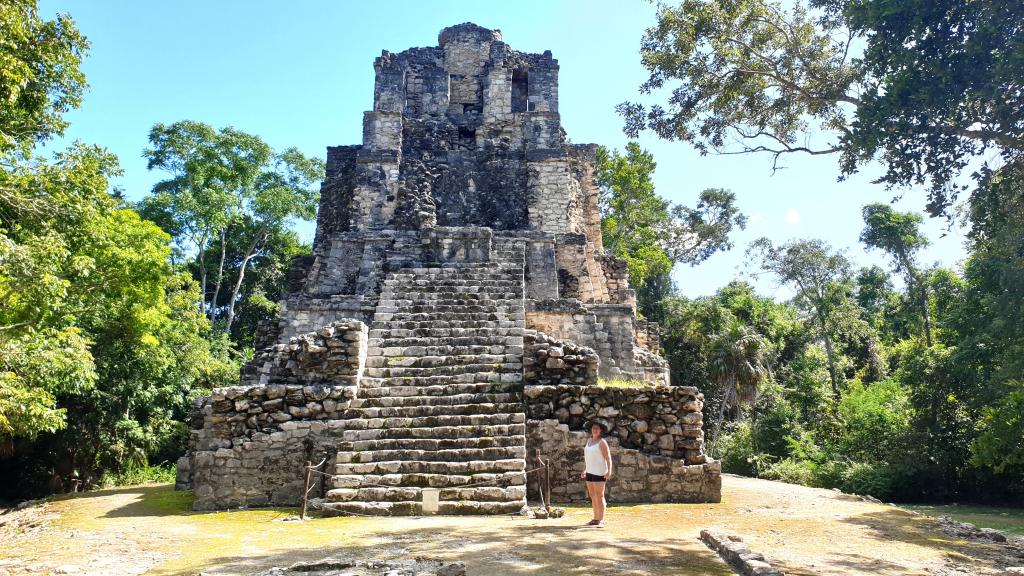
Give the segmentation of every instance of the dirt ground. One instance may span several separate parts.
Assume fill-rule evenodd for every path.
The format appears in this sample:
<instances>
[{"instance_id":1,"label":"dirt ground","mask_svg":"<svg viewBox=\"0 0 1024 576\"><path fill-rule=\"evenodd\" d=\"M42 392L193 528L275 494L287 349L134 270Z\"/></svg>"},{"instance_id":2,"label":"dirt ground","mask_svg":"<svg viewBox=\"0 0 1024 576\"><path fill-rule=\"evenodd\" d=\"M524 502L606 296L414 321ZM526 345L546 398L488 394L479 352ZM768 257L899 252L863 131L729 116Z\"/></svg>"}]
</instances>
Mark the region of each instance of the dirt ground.
<instances>
[{"instance_id":1,"label":"dirt ground","mask_svg":"<svg viewBox=\"0 0 1024 576\"><path fill-rule=\"evenodd\" d=\"M611 505L605 530L581 526L590 518L589 508L573 507L559 520L532 520L521 517L327 518L296 522L294 509L191 513L189 493L175 493L167 484L99 491L52 501L0 514L0 576L35 574L101 575L210 576L242 575L328 556L361 559L396 559L416 556L465 561L468 575L543 574L563 575L688 574L731 574L731 570L697 539L701 528L718 528L742 535L749 546L790 575L911 575L998 574L1005 565L1024 565L1020 551L1002 544L969 542L945 535L930 517L835 492L768 481L725 476L722 504Z\"/></svg>"}]
</instances>

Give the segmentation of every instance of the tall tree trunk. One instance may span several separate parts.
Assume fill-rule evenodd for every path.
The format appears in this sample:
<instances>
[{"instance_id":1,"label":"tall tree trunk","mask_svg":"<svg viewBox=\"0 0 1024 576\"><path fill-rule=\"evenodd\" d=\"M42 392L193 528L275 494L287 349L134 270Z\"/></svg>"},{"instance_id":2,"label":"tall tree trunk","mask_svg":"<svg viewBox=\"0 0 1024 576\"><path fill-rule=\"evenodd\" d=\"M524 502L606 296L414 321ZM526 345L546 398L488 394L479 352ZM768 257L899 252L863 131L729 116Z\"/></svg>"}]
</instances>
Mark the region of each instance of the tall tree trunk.
<instances>
[{"instance_id":1,"label":"tall tree trunk","mask_svg":"<svg viewBox=\"0 0 1024 576\"><path fill-rule=\"evenodd\" d=\"M832 339L828 332L827 326L822 313L819 308L816 313L827 358L831 388L836 399L840 398L841 394L839 388L838 376L836 368L835 354Z\"/></svg>"},{"instance_id":2,"label":"tall tree trunk","mask_svg":"<svg viewBox=\"0 0 1024 576\"><path fill-rule=\"evenodd\" d=\"M713 453L724 419L725 411L726 407L729 403L730 398L735 390L735 378L723 387L722 396L718 409L718 413L715 421L710 444L709 454Z\"/></svg>"},{"instance_id":3,"label":"tall tree trunk","mask_svg":"<svg viewBox=\"0 0 1024 576\"><path fill-rule=\"evenodd\" d=\"M226 235L228 226L227 225L221 230L220 239L221 249L216 286L211 302L210 313L211 326L215 321L217 301L219 297L219 293L221 288L223 277L224 264L226 252Z\"/></svg>"},{"instance_id":4,"label":"tall tree trunk","mask_svg":"<svg viewBox=\"0 0 1024 576\"><path fill-rule=\"evenodd\" d=\"M925 284L919 280L919 305L921 309L924 325L924 330L927 346L931 347L933 344L930 313L928 301L928 293Z\"/></svg>"},{"instance_id":5,"label":"tall tree trunk","mask_svg":"<svg viewBox=\"0 0 1024 576\"><path fill-rule=\"evenodd\" d=\"M199 243L199 250L198 257L200 278L202 305L206 307L207 289L207 283L205 263L205 256L206 252L205 247L205 243L206 237L204 236L201 243Z\"/></svg>"},{"instance_id":6,"label":"tall tree trunk","mask_svg":"<svg viewBox=\"0 0 1024 576\"><path fill-rule=\"evenodd\" d=\"M264 241L268 234L266 231L261 231L250 245L242 262L240 267L239 274L230 298L226 328L226 332L230 332L233 322L235 314L235 307L240 289L244 278L248 263L254 256L260 245Z\"/></svg>"}]
</instances>

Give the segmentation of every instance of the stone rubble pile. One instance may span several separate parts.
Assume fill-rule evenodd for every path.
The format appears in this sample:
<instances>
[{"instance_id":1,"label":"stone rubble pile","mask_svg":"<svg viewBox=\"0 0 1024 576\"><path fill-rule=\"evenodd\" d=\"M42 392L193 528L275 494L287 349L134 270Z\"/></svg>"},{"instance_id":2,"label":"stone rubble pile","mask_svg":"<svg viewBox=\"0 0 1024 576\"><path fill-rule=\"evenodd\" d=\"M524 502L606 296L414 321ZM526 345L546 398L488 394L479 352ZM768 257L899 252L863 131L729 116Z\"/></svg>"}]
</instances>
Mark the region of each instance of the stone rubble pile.
<instances>
[{"instance_id":1,"label":"stone rubble pile","mask_svg":"<svg viewBox=\"0 0 1024 576\"><path fill-rule=\"evenodd\" d=\"M591 348L571 342L562 341L535 330L526 330L524 338L525 347L524 366L524 382L528 385L554 385L561 384L586 386L596 384L600 358Z\"/></svg>"}]
</instances>

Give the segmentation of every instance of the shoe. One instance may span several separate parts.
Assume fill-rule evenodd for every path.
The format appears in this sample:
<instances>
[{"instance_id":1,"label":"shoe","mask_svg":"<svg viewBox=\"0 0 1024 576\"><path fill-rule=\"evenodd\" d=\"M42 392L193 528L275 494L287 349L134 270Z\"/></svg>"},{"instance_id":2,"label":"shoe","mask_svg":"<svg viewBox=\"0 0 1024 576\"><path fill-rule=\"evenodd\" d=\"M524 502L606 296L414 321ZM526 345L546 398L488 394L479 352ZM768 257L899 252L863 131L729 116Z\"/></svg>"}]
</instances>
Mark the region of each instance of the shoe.
<instances>
[{"instance_id":1,"label":"shoe","mask_svg":"<svg viewBox=\"0 0 1024 576\"><path fill-rule=\"evenodd\" d=\"M590 526L595 526L599 524L601 522L597 521L599 520L593 519L590 521L585 525Z\"/></svg>"},{"instance_id":2,"label":"shoe","mask_svg":"<svg viewBox=\"0 0 1024 576\"><path fill-rule=\"evenodd\" d=\"M594 524L595 527L599 528L603 528L605 527L605 523L603 521L599 521Z\"/></svg>"}]
</instances>

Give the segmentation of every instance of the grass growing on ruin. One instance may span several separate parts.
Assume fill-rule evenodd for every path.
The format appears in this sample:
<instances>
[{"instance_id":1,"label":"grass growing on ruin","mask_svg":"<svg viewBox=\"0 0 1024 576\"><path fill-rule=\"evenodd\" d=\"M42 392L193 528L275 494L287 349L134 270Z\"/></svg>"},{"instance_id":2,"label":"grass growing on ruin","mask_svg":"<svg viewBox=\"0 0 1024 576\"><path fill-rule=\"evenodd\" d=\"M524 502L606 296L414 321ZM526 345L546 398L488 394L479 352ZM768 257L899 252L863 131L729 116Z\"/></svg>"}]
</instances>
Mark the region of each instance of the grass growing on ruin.
<instances>
[{"instance_id":1,"label":"grass growing on ruin","mask_svg":"<svg viewBox=\"0 0 1024 576\"><path fill-rule=\"evenodd\" d=\"M615 378L611 379L599 378L596 385L603 387L626 388L646 388L651 387L651 384L644 382L640 380Z\"/></svg>"}]
</instances>

